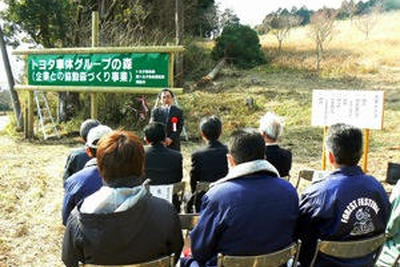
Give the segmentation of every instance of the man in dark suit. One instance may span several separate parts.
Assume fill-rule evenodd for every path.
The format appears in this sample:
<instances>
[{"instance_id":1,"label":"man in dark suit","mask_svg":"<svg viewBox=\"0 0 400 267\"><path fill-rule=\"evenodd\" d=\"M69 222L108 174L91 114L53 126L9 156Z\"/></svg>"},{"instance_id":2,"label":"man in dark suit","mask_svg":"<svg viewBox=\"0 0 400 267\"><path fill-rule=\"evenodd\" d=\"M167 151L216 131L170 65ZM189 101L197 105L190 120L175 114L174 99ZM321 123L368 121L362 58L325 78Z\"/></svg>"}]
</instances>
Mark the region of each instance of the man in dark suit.
<instances>
[{"instance_id":1,"label":"man in dark suit","mask_svg":"<svg viewBox=\"0 0 400 267\"><path fill-rule=\"evenodd\" d=\"M279 173L281 177L289 176L290 171L292 162L292 155L291 151L281 148L277 143L278 139L282 132L283 126L280 118L275 114L271 112L267 112L261 119L259 128L265 142L265 154L266 160L272 164L276 168Z\"/></svg>"},{"instance_id":2,"label":"man in dark suit","mask_svg":"<svg viewBox=\"0 0 400 267\"><path fill-rule=\"evenodd\" d=\"M179 152L168 148L164 146L166 138L165 128L164 124L157 122L152 122L144 128L145 139L148 145L145 148L145 176L151 180L150 185L164 185L176 183L181 181L183 176L182 165L182 154ZM173 203L179 212L180 203L177 196L173 196Z\"/></svg>"},{"instance_id":3,"label":"man in dark suit","mask_svg":"<svg viewBox=\"0 0 400 267\"><path fill-rule=\"evenodd\" d=\"M200 123L200 129L202 138L207 144L206 146L192 153L191 159L192 163L190 174L190 183L192 192L194 194L197 182L213 182L223 177L225 177L228 172L227 154L228 150L227 147L218 140L221 134L222 128L222 124L219 118L215 116L211 116L202 119ZM196 212L199 212L201 203L201 197L206 192L202 192L197 196L193 195L187 206L187 212L193 212L193 205L194 203Z\"/></svg>"},{"instance_id":4,"label":"man in dark suit","mask_svg":"<svg viewBox=\"0 0 400 267\"><path fill-rule=\"evenodd\" d=\"M177 106L173 105L174 101L174 95L172 91L166 88L161 91L159 95L160 100L163 106L153 109L151 113L151 122L160 122L165 124L165 130L167 138L166 137L165 142L166 146L170 148L175 150L180 151L180 135L184 126L184 122L183 111L179 108Z\"/></svg>"}]
</instances>

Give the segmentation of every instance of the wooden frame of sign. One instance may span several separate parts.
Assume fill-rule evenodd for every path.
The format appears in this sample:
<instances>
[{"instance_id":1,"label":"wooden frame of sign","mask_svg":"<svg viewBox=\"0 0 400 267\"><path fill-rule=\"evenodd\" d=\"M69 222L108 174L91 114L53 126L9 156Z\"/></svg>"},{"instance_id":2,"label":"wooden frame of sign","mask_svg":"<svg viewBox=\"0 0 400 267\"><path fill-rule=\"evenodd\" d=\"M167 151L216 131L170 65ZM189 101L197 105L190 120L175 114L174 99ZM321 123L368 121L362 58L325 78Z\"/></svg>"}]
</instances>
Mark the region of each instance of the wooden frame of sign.
<instances>
[{"instance_id":1,"label":"wooden frame of sign","mask_svg":"<svg viewBox=\"0 0 400 267\"><path fill-rule=\"evenodd\" d=\"M169 69L163 73L168 73L167 82L161 83L156 86L151 87L150 83L147 87L123 86L116 86L112 84L107 86L97 85L94 82L101 82L94 79L93 84L89 84L85 79L86 83L76 86L70 79L66 86L62 84L44 85L39 83L27 85L17 85L13 88L18 91L26 91L30 94L27 99L27 105L24 127L25 137L29 138L33 137L34 106L34 91L69 92L83 92L90 93L91 118L97 118L97 93L122 93L145 94L158 94L163 88L167 87L176 94L184 93L182 88L174 88L174 62L175 54L185 51L183 46L163 46L141 47L98 47L99 41L99 13L96 11L92 13L92 48L71 48L49 49L18 50L13 52L14 55L25 55L27 58L33 55L43 56L45 59L48 54L50 58L54 55L67 55L72 54L79 55L98 54L101 56L102 54L153 53L168 53L167 66L165 65L164 70ZM155 74L148 70L144 70L146 75L140 75L142 83L146 78L156 80L165 80L165 74L161 75ZM139 70L136 70L136 74L128 73L131 81L136 78ZM27 79L32 81L33 74ZM38 66L36 62L35 65L38 69L43 66ZM55 62L55 57L49 61ZM93 65L98 63L88 62ZM119 64L117 67L122 68ZM44 66L41 70L46 69ZM30 64L33 64L31 59ZM101 66L96 67L101 68Z\"/></svg>"},{"instance_id":2,"label":"wooden frame of sign","mask_svg":"<svg viewBox=\"0 0 400 267\"><path fill-rule=\"evenodd\" d=\"M353 125L360 128L364 129L364 142L363 165L364 172L367 172L367 166L369 145L370 129L380 130L383 128L384 108L384 91L345 90L313 90L312 107L312 126L323 126L322 165L322 169L326 171L326 160L325 141L328 127L336 123L344 123Z\"/></svg>"}]
</instances>

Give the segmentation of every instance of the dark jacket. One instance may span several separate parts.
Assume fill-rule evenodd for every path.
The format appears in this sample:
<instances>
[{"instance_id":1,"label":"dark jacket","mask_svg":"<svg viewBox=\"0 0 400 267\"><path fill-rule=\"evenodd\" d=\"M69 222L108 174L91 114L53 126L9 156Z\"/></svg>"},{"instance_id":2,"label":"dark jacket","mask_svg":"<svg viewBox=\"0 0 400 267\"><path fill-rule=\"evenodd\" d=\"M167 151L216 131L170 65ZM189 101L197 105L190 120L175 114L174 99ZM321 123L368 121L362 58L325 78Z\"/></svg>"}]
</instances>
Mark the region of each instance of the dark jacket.
<instances>
[{"instance_id":1,"label":"dark jacket","mask_svg":"<svg viewBox=\"0 0 400 267\"><path fill-rule=\"evenodd\" d=\"M182 154L179 152L165 147L160 143L153 146L145 146L145 154L146 158L145 165L145 172L146 178L151 179L151 185L163 185L175 183L182 181Z\"/></svg>"},{"instance_id":2,"label":"dark jacket","mask_svg":"<svg viewBox=\"0 0 400 267\"><path fill-rule=\"evenodd\" d=\"M144 197L139 200L134 206L125 211L108 214L84 214L79 211L80 206L72 212L68 220L63 242L62 259L67 267L78 267L78 261L85 263L108 265L114 264L118 265L138 263L156 259L174 253L179 256L180 255L183 244L180 222L173 206L165 200L154 197L147 193Z\"/></svg>"},{"instance_id":3,"label":"dark jacket","mask_svg":"<svg viewBox=\"0 0 400 267\"><path fill-rule=\"evenodd\" d=\"M292 153L288 150L281 148L277 145L269 145L265 147L265 154L267 161L269 161L278 171L281 177L283 177L288 176L291 168L292 160Z\"/></svg>"},{"instance_id":4,"label":"dark jacket","mask_svg":"<svg viewBox=\"0 0 400 267\"><path fill-rule=\"evenodd\" d=\"M295 225L298 214L298 197L295 188L289 183L283 179L278 178L276 173L271 172L271 164L264 160L258 160L238 165L231 169L227 177L220 180L204 196L198 224L190 234L193 258L200 266L217 266L217 254L222 253L228 255L254 255L272 252L286 247L293 241Z\"/></svg>"},{"instance_id":5,"label":"dark jacket","mask_svg":"<svg viewBox=\"0 0 400 267\"><path fill-rule=\"evenodd\" d=\"M180 135L184 126L184 122L183 111L175 105L171 105L168 113L163 107L159 107L152 110L151 115L151 121L160 122L165 124L167 137L171 138L173 142L168 146L169 148L180 151ZM176 131L174 131L172 120L173 117L177 119Z\"/></svg>"},{"instance_id":6,"label":"dark jacket","mask_svg":"<svg viewBox=\"0 0 400 267\"><path fill-rule=\"evenodd\" d=\"M192 153L191 158L192 166L191 164L190 179L190 183L192 192L194 192L196 185L198 181L205 182L213 182L223 177L228 173L228 169L227 156L228 151L227 147L217 140L210 142L203 148Z\"/></svg>"},{"instance_id":7,"label":"dark jacket","mask_svg":"<svg viewBox=\"0 0 400 267\"><path fill-rule=\"evenodd\" d=\"M355 166L339 169L334 172L326 179L312 185L305 190L301 198L300 207L300 213L297 232L298 237L303 241L301 249L300 260L302 266L309 266L315 249L317 239L336 241L344 241L357 240L377 235L385 232L385 228L389 217L390 209L390 204L386 192L380 183L373 177L363 173L360 167ZM369 255L358 259L339 259L326 256L319 254L315 266L346 267L344 266L361 267L373 266L374 261L373 257L375 253Z\"/></svg>"},{"instance_id":8,"label":"dark jacket","mask_svg":"<svg viewBox=\"0 0 400 267\"><path fill-rule=\"evenodd\" d=\"M86 152L85 147L81 147L72 151L68 156L66 164L64 168L63 181L65 182L70 176L84 168L86 162L90 160L90 157L88 156Z\"/></svg>"},{"instance_id":9,"label":"dark jacket","mask_svg":"<svg viewBox=\"0 0 400 267\"><path fill-rule=\"evenodd\" d=\"M65 183L65 189L64 200L62 210L62 216L63 224L66 225L67 220L71 212L77 205L81 201L88 196L100 189L103 184L101 176L96 165L87 167L76 173L67 179Z\"/></svg>"}]
</instances>

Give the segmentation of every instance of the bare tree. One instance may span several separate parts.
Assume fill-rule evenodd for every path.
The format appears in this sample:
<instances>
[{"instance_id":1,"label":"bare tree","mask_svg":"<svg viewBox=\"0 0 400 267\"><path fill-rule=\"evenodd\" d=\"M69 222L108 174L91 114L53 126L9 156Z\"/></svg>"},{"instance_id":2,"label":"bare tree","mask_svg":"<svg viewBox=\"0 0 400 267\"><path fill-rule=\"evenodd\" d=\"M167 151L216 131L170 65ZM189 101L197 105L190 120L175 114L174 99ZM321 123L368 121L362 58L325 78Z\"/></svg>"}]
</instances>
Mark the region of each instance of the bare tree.
<instances>
[{"instance_id":1,"label":"bare tree","mask_svg":"<svg viewBox=\"0 0 400 267\"><path fill-rule=\"evenodd\" d=\"M355 13L357 10L357 6L354 1L355 0L350 0L348 1L344 0L341 5L341 11L346 13L348 16L352 24L353 20L353 17Z\"/></svg>"},{"instance_id":2,"label":"bare tree","mask_svg":"<svg viewBox=\"0 0 400 267\"><path fill-rule=\"evenodd\" d=\"M283 41L288 37L290 30L294 27L299 25L301 21L301 19L299 16L287 14L279 13L274 13L270 15L269 15L263 20L263 24L264 24L266 29L268 29L267 32L271 32L277 38L279 45L279 53L281 52Z\"/></svg>"},{"instance_id":3,"label":"bare tree","mask_svg":"<svg viewBox=\"0 0 400 267\"><path fill-rule=\"evenodd\" d=\"M354 23L357 28L358 29L365 34L365 37L367 41L372 30L376 25L378 21L380 12L381 12L381 7L382 6L378 5L371 8L368 13L359 16L355 19L355 23Z\"/></svg>"},{"instance_id":4,"label":"bare tree","mask_svg":"<svg viewBox=\"0 0 400 267\"><path fill-rule=\"evenodd\" d=\"M320 72L320 65L324 48L327 43L332 40L334 33L334 23L337 15L337 11L330 9L324 8L314 13L310 20L310 37L314 40L316 49L317 59L317 69L318 75Z\"/></svg>"}]
</instances>

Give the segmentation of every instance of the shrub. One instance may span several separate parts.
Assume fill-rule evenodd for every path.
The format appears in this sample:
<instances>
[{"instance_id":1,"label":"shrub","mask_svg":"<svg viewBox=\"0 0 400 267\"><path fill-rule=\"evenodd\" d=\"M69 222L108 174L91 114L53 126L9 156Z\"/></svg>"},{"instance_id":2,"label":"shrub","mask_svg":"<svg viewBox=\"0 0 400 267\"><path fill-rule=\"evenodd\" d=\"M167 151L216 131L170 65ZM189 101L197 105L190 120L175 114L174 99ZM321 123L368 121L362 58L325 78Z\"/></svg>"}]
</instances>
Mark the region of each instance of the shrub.
<instances>
[{"instance_id":1,"label":"shrub","mask_svg":"<svg viewBox=\"0 0 400 267\"><path fill-rule=\"evenodd\" d=\"M212 52L213 58L217 60L225 57L229 61L241 68L250 68L265 62L264 55L261 49L260 41L256 32L248 26L246 26L239 24L230 24L224 28L220 37L216 38L216 44Z\"/></svg>"}]
</instances>

